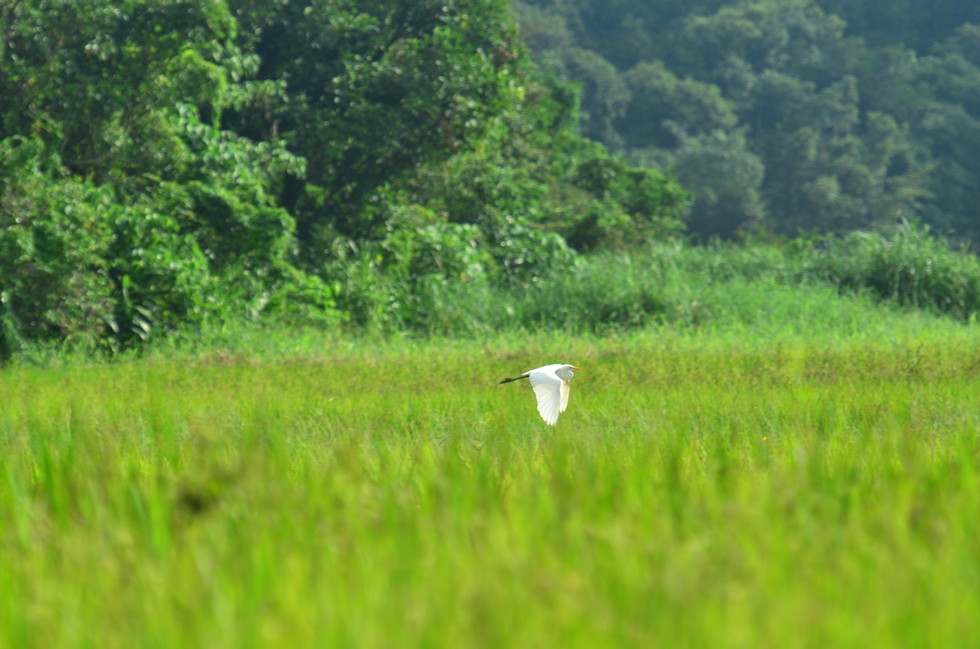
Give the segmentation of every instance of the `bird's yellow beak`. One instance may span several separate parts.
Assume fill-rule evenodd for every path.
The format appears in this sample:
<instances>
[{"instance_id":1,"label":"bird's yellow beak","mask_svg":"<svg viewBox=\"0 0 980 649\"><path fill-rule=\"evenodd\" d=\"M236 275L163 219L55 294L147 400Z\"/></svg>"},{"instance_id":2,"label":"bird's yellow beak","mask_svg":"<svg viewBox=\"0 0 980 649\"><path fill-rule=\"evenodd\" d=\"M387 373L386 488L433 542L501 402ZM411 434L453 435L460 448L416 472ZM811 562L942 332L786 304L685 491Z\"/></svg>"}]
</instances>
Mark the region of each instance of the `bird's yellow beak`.
<instances>
[{"instance_id":1,"label":"bird's yellow beak","mask_svg":"<svg viewBox=\"0 0 980 649\"><path fill-rule=\"evenodd\" d=\"M583 368L575 366L572 366L572 369L575 370L582 371L583 369Z\"/></svg>"}]
</instances>

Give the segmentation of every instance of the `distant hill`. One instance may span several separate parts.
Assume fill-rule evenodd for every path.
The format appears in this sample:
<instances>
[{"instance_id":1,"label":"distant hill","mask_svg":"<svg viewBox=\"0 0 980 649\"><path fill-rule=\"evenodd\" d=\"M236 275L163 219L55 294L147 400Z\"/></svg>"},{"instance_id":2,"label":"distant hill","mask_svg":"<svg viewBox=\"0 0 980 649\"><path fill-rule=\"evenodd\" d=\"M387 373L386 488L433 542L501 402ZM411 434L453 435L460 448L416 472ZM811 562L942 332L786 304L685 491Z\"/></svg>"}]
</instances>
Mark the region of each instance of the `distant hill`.
<instances>
[{"instance_id":1,"label":"distant hill","mask_svg":"<svg viewBox=\"0 0 980 649\"><path fill-rule=\"evenodd\" d=\"M921 218L939 231L972 238L980 230L980 104L980 5L965 0L876 2L868 0L761 0L757 2L649 0L515 0L512 7L536 62L581 86L581 132L642 165L676 169L680 181L697 194L688 226L703 236L733 236L739 229L763 227L788 234L804 231L846 231L903 218Z\"/></svg>"}]
</instances>

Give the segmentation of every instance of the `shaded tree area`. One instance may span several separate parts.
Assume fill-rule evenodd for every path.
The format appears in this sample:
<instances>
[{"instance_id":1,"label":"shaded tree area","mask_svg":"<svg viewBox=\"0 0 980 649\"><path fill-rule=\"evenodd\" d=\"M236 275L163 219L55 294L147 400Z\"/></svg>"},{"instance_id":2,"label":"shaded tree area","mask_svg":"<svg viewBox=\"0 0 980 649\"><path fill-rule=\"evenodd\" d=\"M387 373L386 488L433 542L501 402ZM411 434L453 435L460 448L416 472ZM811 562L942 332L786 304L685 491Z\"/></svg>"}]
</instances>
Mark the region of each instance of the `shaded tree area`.
<instances>
[{"instance_id":1,"label":"shaded tree area","mask_svg":"<svg viewBox=\"0 0 980 649\"><path fill-rule=\"evenodd\" d=\"M966 23L980 23L980 5L962 0L900 0L884 3L867 0L822 0L818 3L826 12L837 14L847 22L847 34L861 37L871 46L903 46L911 48L920 54L929 54L934 45L954 35L956 31Z\"/></svg>"},{"instance_id":2,"label":"shaded tree area","mask_svg":"<svg viewBox=\"0 0 980 649\"><path fill-rule=\"evenodd\" d=\"M800 231L847 231L918 216L938 230L968 239L980 235L980 162L977 158L980 110L980 7L964 0L880 2L861 0L694 0L516 0L514 7L525 39L539 64L582 86L582 133L645 167L677 170L679 180L696 192L689 227L703 237L732 237L740 230L762 227L793 236Z\"/></svg>"},{"instance_id":3,"label":"shaded tree area","mask_svg":"<svg viewBox=\"0 0 980 649\"><path fill-rule=\"evenodd\" d=\"M329 323L383 321L396 328L415 317L424 287L454 282L521 285L587 251L626 248L679 232L690 197L669 173L634 166L577 134L579 102L574 88L533 66L505 0L232 0L222 4L207 0L23 0L0 6L0 358L27 340L55 340L124 348L161 333L232 318L270 317Z\"/></svg>"}]
</instances>

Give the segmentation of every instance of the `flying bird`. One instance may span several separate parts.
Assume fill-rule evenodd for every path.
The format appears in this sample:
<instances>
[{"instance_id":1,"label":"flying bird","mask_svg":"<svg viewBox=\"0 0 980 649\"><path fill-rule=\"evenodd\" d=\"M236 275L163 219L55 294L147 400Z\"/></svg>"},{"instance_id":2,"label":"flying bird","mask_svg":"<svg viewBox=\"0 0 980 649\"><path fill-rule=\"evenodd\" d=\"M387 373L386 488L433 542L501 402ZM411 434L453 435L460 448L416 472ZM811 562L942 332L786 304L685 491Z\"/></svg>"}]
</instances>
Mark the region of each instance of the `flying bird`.
<instances>
[{"instance_id":1,"label":"flying bird","mask_svg":"<svg viewBox=\"0 0 980 649\"><path fill-rule=\"evenodd\" d=\"M503 384L523 379L529 379L536 395L539 413L548 425L555 425L561 412L565 411L568 404L570 389L570 381L574 375L573 370L582 370L582 368L567 364L551 364L525 372L517 377L503 379L499 384Z\"/></svg>"}]
</instances>

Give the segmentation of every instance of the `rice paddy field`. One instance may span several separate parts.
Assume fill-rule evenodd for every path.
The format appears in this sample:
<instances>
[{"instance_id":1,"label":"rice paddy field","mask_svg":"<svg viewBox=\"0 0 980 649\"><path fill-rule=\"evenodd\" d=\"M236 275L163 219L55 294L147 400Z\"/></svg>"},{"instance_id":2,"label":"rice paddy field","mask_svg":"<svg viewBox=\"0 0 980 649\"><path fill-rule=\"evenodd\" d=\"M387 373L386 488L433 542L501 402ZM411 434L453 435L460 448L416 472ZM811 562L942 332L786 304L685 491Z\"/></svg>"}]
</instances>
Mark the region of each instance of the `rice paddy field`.
<instances>
[{"instance_id":1,"label":"rice paddy field","mask_svg":"<svg viewBox=\"0 0 980 649\"><path fill-rule=\"evenodd\" d=\"M613 337L506 337L476 341L369 341L322 337L246 341L235 348L157 354L109 363L79 361L13 364L0 373L0 645L12 647L775 647L974 646L980 632L980 337L977 326L902 318L903 326L806 334L677 331L660 329ZM572 384L571 404L553 429L539 419L527 384L496 385L499 379L552 361L583 365Z\"/></svg>"}]
</instances>

